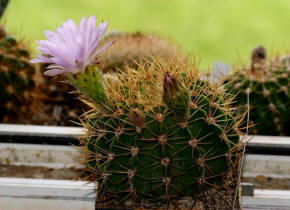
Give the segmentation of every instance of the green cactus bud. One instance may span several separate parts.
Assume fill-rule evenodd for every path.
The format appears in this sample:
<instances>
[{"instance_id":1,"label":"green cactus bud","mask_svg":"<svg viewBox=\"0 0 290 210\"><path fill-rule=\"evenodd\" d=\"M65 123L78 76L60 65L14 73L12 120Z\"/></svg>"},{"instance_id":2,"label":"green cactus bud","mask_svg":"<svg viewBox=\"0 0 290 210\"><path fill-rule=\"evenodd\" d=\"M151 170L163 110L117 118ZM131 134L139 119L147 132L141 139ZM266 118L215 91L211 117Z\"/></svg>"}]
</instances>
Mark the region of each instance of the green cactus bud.
<instances>
[{"instance_id":1,"label":"green cactus bud","mask_svg":"<svg viewBox=\"0 0 290 210\"><path fill-rule=\"evenodd\" d=\"M259 46L257 47L253 50L251 60L252 58L252 62L258 62L262 60L265 60L267 58L267 54L265 48L263 46Z\"/></svg>"},{"instance_id":2,"label":"green cactus bud","mask_svg":"<svg viewBox=\"0 0 290 210\"><path fill-rule=\"evenodd\" d=\"M168 108L172 110L174 113L176 117L177 122L186 122L189 116L189 109L190 101L189 90L175 78L173 74L169 72L166 72L164 76L163 89L163 99Z\"/></svg>"}]
</instances>

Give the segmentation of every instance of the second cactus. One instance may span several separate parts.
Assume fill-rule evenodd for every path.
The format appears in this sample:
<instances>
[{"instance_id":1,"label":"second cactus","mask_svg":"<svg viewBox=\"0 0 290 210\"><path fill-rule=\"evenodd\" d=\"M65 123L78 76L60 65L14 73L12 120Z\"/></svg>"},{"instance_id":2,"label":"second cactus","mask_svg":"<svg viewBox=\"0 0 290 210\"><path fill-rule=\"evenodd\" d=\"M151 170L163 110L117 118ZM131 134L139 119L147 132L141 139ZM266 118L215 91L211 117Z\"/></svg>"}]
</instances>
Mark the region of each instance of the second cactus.
<instances>
[{"instance_id":1,"label":"second cactus","mask_svg":"<svg viewBox=\"0 0 290 210\"><path fill-rule=\"evenodd\" d=\"M237 72L228 78L226 87L234 94L237 94L236 100L238 104L246 108L249 102L250 107L250 115L251 125L255 124L254 129L250 129L251 133L263 135L290 135L289 128L290 110L289 112L290 102L290 68L289 57L277 57L271 60L266 58L266 50L262 47L257 47L252 54L252 62L250 67L239 68ZM249 93L249 100L248 102L247 96Z\"/></svg>"}]
</instances>

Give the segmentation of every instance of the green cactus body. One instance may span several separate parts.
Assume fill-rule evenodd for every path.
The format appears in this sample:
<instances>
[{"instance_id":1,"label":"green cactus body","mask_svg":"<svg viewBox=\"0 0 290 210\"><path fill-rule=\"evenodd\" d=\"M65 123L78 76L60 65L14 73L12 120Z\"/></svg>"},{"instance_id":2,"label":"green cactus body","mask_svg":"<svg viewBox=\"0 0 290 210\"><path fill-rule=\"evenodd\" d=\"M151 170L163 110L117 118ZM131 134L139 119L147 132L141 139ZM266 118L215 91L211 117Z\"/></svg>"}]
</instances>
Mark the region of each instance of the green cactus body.
<instances>
[{"instance_id":1,"label":"green cactus body","mask_svg":"<svg viewBox=\"0 0 290 210\"><path fill-rule=\"evenodd\" d=\"M138 71L129 71L119 75L119 85L112 87L110 82L105 82L109 102L107 103L108 111L104 112L97 108L88 113L86 126L90 132L81 140L87 150L87 162L92 175L97 178L92 181L98 181L100 196L107 195L121 203L128 201L140 202L169 203L173 200L189 196L194 197L201 192L225 184L224 176L233 170L233 163L237 159L239 140L238 122L233 117L232 109L228 105L229 100L224 93L210 87L207 82L199 82L190 70L186 71L185 66L179 67L175 72L173 68L177 66L162 64L160 68L156 62L151 67L140 65ZM173 72L165 72L165 68Z\"/></svg>"},{"instance_id":2,"label":"green cactus body","mask_svg":"<svg viewBox=\"0 0 290 210\"><path fill-rule=\"evenodd\" d=\"M20 115L29 112L29 105L32 101L32 93L36 86L35 82L36 70L29 62L30 56L28 50L24 49L12 36L7 36L3 28L0 28L0 96L0 121L4 122L8 122L11 120L15 122L15 118Z\"/></svg>"},{"instance_id":3,"label":"green cactus body","mask_svg":"<svg viewBox=\"0 0 290 210\"><path fill-rule=\"evenodd\" d=\"M241 68L225 82L230 82L226 86L233 94L237 94L236 101L243 109L246 109L248 101L247 100L247 95L249 92L250 118L251 123L256 125L249 131L254 134L267 135L290 135L289 130L290 108L290 70L289 63L287 66L287 56L283 59L276 58L274 61L267 61L265 55L261 60L253 59L255 56L253 55L252 60L253 58L251 68ZM255 54L255 49L253 53Z\"/></svg>"},{"instance_id":4,"label":"green cactus body","mask_svg":"<svg viewBox=\"0 0 290 210\"><path fill-rule=\"evenodd\" d=\"M151 62L153 56L158 56L161 58L166 59L170 58L174 56L181 55L181 53L177 46L176 46L169 41L165 39L159 38L158 36L148 35L139 32L135 33L128 34L120 32L114 32L104 37L100 44L100 48L109 42L113 41L114 43L109 49L102 53L98 59L99 65L103 72L115 72L123 69L127 64L131 67L137 67L140 60L144 58Z\"/></svg>"}]
</instances>

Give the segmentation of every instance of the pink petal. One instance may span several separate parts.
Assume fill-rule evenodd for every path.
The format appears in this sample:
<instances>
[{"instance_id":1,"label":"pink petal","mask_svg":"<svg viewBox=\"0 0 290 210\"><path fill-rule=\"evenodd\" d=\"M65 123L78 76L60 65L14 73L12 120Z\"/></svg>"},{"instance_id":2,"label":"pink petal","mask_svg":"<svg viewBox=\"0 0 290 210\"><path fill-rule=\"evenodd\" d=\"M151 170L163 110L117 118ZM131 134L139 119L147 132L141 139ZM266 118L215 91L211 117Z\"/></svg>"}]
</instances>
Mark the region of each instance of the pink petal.
<instances>
[{"instance_id":1,"label":"pink petal","mask_svg":"<svg viewBox=\"0 0 290 210\"><path fill-rule=\"evenodd\" d=\"M59 56L61 57L56 57L50 58L54 61L52 62L54 63L65 68L74 68L74 64L70 63L74 61L68 60L68 58L64 56Z\"/></svg>"},{"instance_id":2,"label":"pink petal","mask_svg":"<svg viewBox=\"0 0 290 210\"><path fill-rule=\"evenodd\" d=\"M42 60L38 58L36 58L29 61L32 63L42 63Z\"/></svg>"},{"instance_id":3,"label":"pink petal","mask_svg":"<svg viewBox=\"0 0 290 210\"><path fill-rule=\"evenodd\" d=\"M108 22L104 22L100 24L99 27L99 39L102 35L103 36L106 31L108 26Z\"/></svg>"},{"instance_id":4,"label":"pink petal","mask_svg":"<svg viewBox=\"0 0 290 210\"><path fill-rule=\"evenodd\" d=\"M46 72L45 70L44 75L52 77L60 74L65 73L65 71L60 69L52 69L47 71Z\"/></svg>"},{"instance_id":5,"label":"pink petal","mask_svg":"<svg viewBox=\"0 0 290 210\"><path fill-rule=\"evenodd\" d=\"M55 32L53 32L49 30L48 30L43 33L45 33L45 37L49 40L53 39L55 35Z\"/></svg>"},{"instance_id":6,"label":"pink petal","mask_svg":"<svg viewBox=\"0 0 290 210\"><path fill-rule=\"evenodd\" d=\"M86 32L87 26L87 21L86 17L83 17L81 20L79 28L80 33L81 32Z\"/></svg>"},{"instance_id":7,"label":"pink petal","mask_svg":"<svg viewBox=\"0 0 290 210\"><path fill-rule=\"evenodd\" d=\"M52 59L45 56L39 54L35 55L38 57L36 58L31 60L30 62L33 63L53 63L53 61L51 60Z\"/></svg>"},{"instance_id":8,"label":"pink petal","mask_svg":"<svg viewBox=\"0 0 290 210\"><path fill-rule=\"evenodd\" d=\"M99 54L105 50L112 45L115 41L113 41L107 44L103 47L95 52L95 56Z\"/></svg>"}]
</instances>

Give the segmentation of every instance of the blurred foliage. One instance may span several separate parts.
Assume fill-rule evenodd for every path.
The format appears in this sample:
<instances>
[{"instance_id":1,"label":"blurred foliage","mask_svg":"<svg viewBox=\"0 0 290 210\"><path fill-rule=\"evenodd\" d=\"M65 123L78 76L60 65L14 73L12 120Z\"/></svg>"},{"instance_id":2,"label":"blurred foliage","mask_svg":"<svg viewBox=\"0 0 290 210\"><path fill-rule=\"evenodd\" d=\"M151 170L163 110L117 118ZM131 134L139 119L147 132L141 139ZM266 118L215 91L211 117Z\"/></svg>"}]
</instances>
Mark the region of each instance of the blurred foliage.
<instances>
[{"instance_id":1,"label":"blurred foliage","mask_svg":"<svg viewBox=\"0 0 290 210\"><path fill-rule=\"evenodd\" d=\"M96 16L109 21L109 29L120 29L126 31L135 31L137 30L159 34L171 39L180 45L187 52L194 52L197 56L202 58L202 68L208 68L216 60L221 60L232 64L239 61L240 56L245 62L248 58L247 55L254 46L262 44L269 49L280 50L285 50L289 45L290 29L289 25L290 19L290 0L48 0L11 0L9 7L5 16L5 21L8 29L13 32L29 37L30 40L44 38L43 31L49 29L54 30L56 26L60 24L67 19L71 18L79 22L82 16L98 15Z\"/></svg>"}]
</instances>

